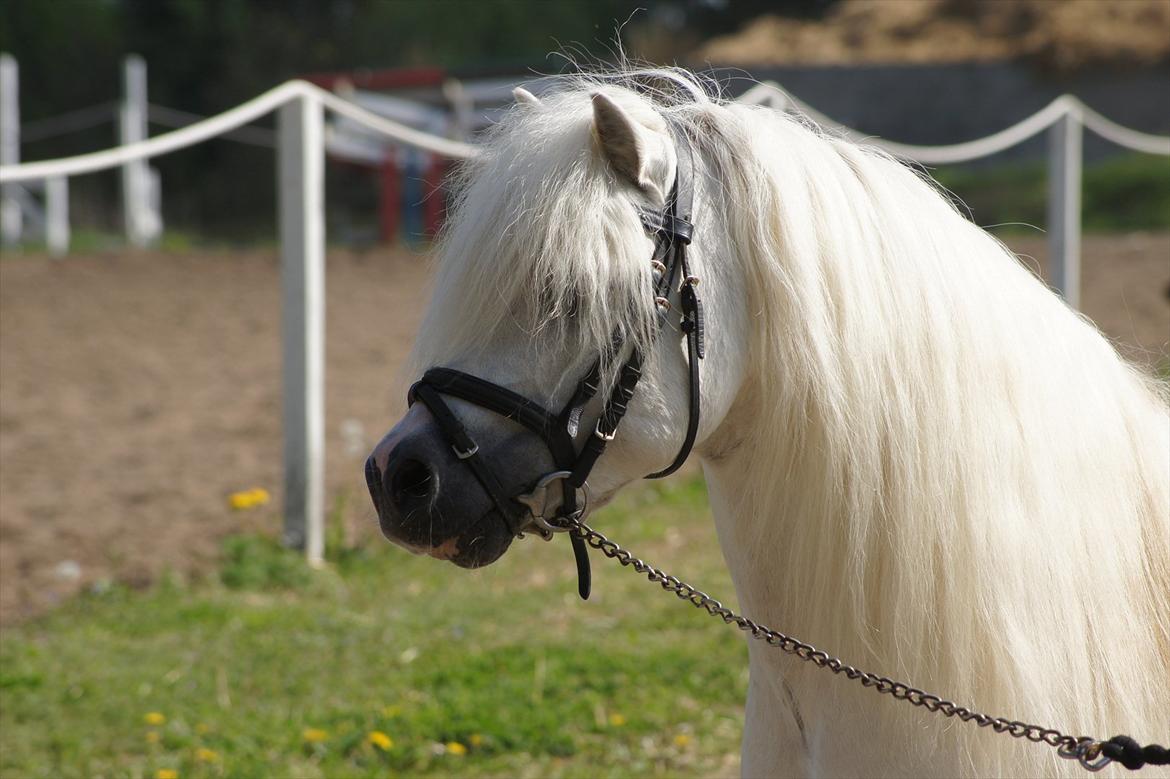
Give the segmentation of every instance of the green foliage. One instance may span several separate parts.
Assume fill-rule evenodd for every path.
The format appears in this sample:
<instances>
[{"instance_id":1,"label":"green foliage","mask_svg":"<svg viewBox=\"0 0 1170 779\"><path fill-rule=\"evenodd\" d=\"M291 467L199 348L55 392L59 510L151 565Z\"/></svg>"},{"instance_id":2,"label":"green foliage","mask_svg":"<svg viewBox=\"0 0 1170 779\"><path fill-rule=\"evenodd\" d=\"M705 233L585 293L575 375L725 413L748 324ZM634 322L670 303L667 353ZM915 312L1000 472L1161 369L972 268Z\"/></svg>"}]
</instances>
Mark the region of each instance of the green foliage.
<instances>
[{"instance_id":1,"label":"green foliage","mask_svg":"<svg viewBox=\"0 0 1170 779\"><path fill-rule=\"evenodd\" d=\"M1170 158L1134 154L1117 157L1086 169L1084 183L1083 222L1086 230L1121 231L1137 229L1170 229Z\"/></svg>"},{"instance_id":2,"label":"green foliage","mask_svg":"<svg viewBox=\"0 0 1170 779\"><path fill-rule=\"evenodd\" d=\"M734 773L746 684L746 650L738 633L660 591L629 571L595 555L595 596L585 604L575 598L575 569L567 542L522 541L491 567L471 573L379 543L342 552L341 538L330 536L328 567L316 572L271 540L248 536L227 541L221 575L201 583L133 592L118 588L77 600L44 619L5 630L0 641L0 776L154 776L159 769L176 769L183 778L219 776L539 776L546 777L705 776ZM701 481L694 479L630 490L593 520L647 558L676 569L728 601L732 593L711 525ZM394 741L386 751L370 741L375 730ZM166 719L153 725L144 718L155 711Z\"/></svg>"},{"instance_id":3,"label":"green foliage","mask_svg":"<svg viewBox=\"0 0 1170 779\"><path fill-rule=\"evenodd\" d=\"M304 585L308 580L310 572L301 556L291 554L274 540L260 536L235 536L224 540L224 560L220 576L222 583L232 589L268 590L295 589Z\"/></svg>"},{"instance_id":4,"label":"green foliage","mask_svg":"<svg viewBox=\"0 0 1170 779\"><path fill-rule=\"evenodd\" d=\"M564 61L547 55L572 43L603 53L613 43L619 26L636 7L623 0L548 2L544 0L351 0L271 2L267 0L5 0L0 18L0 50L13 54L20 64L22 119L27 122L120 99L122 58L132 52L142 55L149 65L150 102L203 115L218 113L284 81L316 73L402 67L435 67L559 71ZM164 204L166 223L249 241L275 235L273 151L221 140L203 144L154 160L167 186ZM23 159L51 159L116 144L113 122L90 131L24 145ZM80 184L73 197L88 204L79 214L112 228L118 222L115 175L104 175Z\"/></svg>"},{"instance_id":5,"label":"green foliage","mask_svg":"<svg viewBox=\"0 0 1170 779\"><path fill-rule=\"evenodd\" d=\"M1133 154L1114 157L1085 168L1083 186L1083 225L1086 230L1108 232L1141 229L1170 229L1170 158ZM1020 227L1026 225L1043 227L1047 219L1047 174L1041 163L1027 163L988 168L943 168L932 171L933 177L963 202L976 223L985 226Z\"/></svg>"}]
</instances>

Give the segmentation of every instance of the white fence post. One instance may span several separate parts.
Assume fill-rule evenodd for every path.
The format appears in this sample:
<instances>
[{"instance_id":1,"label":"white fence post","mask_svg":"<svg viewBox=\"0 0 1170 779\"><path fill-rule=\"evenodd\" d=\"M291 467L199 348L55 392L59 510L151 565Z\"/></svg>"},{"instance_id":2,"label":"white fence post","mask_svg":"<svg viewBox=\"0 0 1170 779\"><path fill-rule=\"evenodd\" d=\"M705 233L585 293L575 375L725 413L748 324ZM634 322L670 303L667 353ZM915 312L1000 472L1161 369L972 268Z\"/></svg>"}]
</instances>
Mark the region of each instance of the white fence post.
<instances>
[{"instance_id":1,"label":"white fence post","mask_svg":"<svg viewBox=\"0 0 1170 779\"><path fill-rule=\"evenodd\" d=\"M281 254L283 365L283 411L285 487L285 515L284 540L287 545L304 549L310 564L320 564L324 550L324 286L325 237L324 222L324 148L322 104L315 95L304 94L278 109L278 190Z\"/></svg>"},{"instance_id":2,"label":"white fence post","mask_svg":"<svg viewBox=\"0 0 1170 779\"><path fill-rule=\"evenodd\" d=\"M1048 219L1049 274L1052 286L1072 308L1080 308L1080 254L1081 232L1082 150L1083 126L1079 106L1071 102L1067 111L1049 130Z\"/></svg>"},{"instance_id":3,"label":"white fence post","mask_svg":"<svg viewBox=\"0 0 1170 779\"><path fill-rule=\"evenodd\" d=\"M131 245L142 247L152 244L158 237L161 231L161 220L152 206L151 173L147 160L133 160L122 165L122 201L124 225L127 240ZM148 134L147 119L147 77L146 64L142 57L131 54L124 59L124 96L119 116L120 124L120 141L123 146L147 139Z\"/></svg>"},{"instance_id":4,"label":"white fence post","mask_svg":"<svg viewBox=\"0 0 1170 779\"><path fill-rule=\"evenodd\" d=\"M20 157L19 78L17 61L9 54L3 52L0 56L0 166L19 165ZM22 211L15 184L0 185L0 239L6 247L20 244L22 229Z\"/></svg>"},{"instance_id":5,"label":"white fence post","mask_svg":"<svg viewBox=\"0 0 1170 779\"><path fill-rule=\"evenodd\" d=\"M70 240L68 179L62 175L45 179L45 237L48 250L53 256L60 257L68 253Z\"/></svg>"}]
</instances>

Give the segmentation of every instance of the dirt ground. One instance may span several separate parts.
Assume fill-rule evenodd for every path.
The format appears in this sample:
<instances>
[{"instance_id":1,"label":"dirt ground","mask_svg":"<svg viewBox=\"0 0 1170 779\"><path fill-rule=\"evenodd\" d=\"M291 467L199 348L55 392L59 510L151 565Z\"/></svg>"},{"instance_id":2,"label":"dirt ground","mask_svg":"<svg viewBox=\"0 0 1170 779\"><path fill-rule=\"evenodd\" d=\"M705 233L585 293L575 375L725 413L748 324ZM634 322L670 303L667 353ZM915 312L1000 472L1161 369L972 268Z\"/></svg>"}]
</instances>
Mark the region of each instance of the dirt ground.
<instances>
[{"instance_id":1,"label":"dirt ground","mask_svg":"<svg viewBox=\"0 0 1170 779\"><path fill-rule=\"evenodd\" d=\"M59 261L40 256L5 256L0 263L0 624L40 613L76 592L118 581L141 586L167 572L186 578L210 567L226 534L279 527L281 466L278 279L276 255L271 252L141 253L74 256ZM426 258L401 250L330 251L327 275L327 481L330 500L349 535L370 533L374 525L360 472L365 452L403 410L401 365L422 312L427 281ZM1152 365L1165 358L1170 334L1170 233L1085 237L1084 311L1133 358ZM274 502L251 511L232 511L227 496L257 486L272 492ZM1033 268L1044 262L1044 238L1009 241Z\"/></svg>"}]
</instances>

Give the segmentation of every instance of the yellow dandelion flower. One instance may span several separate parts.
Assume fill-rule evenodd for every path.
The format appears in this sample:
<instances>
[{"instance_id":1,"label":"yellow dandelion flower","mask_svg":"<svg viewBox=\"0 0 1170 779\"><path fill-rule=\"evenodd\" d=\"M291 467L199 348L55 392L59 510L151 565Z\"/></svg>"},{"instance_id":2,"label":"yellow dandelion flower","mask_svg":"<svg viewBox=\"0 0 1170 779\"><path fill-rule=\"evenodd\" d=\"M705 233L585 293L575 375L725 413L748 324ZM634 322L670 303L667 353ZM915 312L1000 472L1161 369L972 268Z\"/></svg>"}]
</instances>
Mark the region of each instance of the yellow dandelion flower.
<instances>
[{"instance_id":1,"label":"yellow dandelion flower","mask_svg":"<svg viewBox=\"0 0 1170 779\"><path fill-rule=\"evenodd\" d=\"M204 747L200 747L195 752L195 758L197 762L213 763L218 762L220 758L219 754L213 750Z\"/></svg>"},{"instance_id":2,"label":"yellow dandelion flower","mask_svg":"<svg viewBox=\"0 0 1170 779\"><path fill-rule=\"evenodd\" d=\"M387 751L393 747L394 743L392 739L387 734L381 731L375 730L367 733L366 742L383 751Z\"/></svg>"},{"instance_id":3,"label":"yellow dandelion flower","mask_svg":"<svg viewBox=\"0 0 1170 779\"><path fill-rule=\"evenodd\" d=\"M202 735L207 733L210 731L210 727L205 723L198 723L195 727L195 733Z\"/></svg>"},{"instance_id":4,"label":"yellow dandelion flower","mask_svg":"<svg viewBox=\"0 0 1170 779\"><path fill-rule=\"evenodd\" d=\"M328 732L322 729L314 728L305 728L302 732L302 737L305 742L310 743L321 743L327 740L329 736Z\"/></svg>"},{"instance_id":5,"label":"yellow dandelion flower","mask_svg":"<svg viewBox=\"0 0 1170 779\"><path fill-rule=\"evenodd\" d=\"M149 725L156 726L164 724L166 721L166 717L161 712L153 711L144 715L144 722Z\"/></svg>"},{"instance_id":6,"label":"yellow dandelion flower","mask_svg":"<svg viewBox=\"0 0 1170 779\"><path fill-rule=\"evenodd\" d=\"M147 732L145 737L147 742L153 744L159 743L160 739L160 734L156 731L151 730Z\"/></svg>"},{"instance_id":7,"label":"yellow dandelion flower","mask_svg":"<svg viewBox=\"0 0 1170 779\"><path fill-rule=\"evenodd\" d=\"M254 489L233 493L229 497L229 503L232 508L238 510L248 509L269 503L271 499L270 495L264 488L254 488Z\"/></svg>"},{"instance_id":8,"label":"yellow dandelion flower","mask_svg":"<svg viewBox=\"0 0 1170 779\"><path fill-rule=\"evenodd\" d=\"M252 506L251 497L247 492L238 492L230 495L229 498L230 507L236 510L241 510L249 508Z\"/></svg>"},{"instance_id":9,"label":"yellow dandelion flower","mask_svg":"<svg viewBox=\"0 0 1170 779\"><path fill-rule=\"evenodd\" d=\"M684 748L690 745L692 741L691 735L681 733L674 736L673 741L675 747Z\"/></svg>"},{"instance_id":10,"label":"yellow dandelion flower","mask_svg":"<svg viewBox=\"0 0 1170 779\"><path fill-rule=\"evenodd\" d=\"M472 734L469 738L469 744L474 747L482 746L484 742L484 737L480 734Z\"/></svg>"},{"instance_id":11,"label":"yellow dandelion flower","mask_svg":"<svg viewBox=\"0 0 1170 779\"><path fill-rule=\"evenodd\" d=\"M158 769L155 774L155 779L179 779L179 772L174 769Z\"/></svg>"},{"instance_id":12,"label":"yellow dandelion flower","mask_svg":"<svg viewBox=\"0 0 1170 779\"><path fill-rule=\"evenodd\" d=\"M614 727L620 727L626 724L626 717L619 713L611 713L608 719L610 725Z\"/></svg>"},{"instance_id":13,"label":"yellow dandelion flower","mask_svg":"<svg viewBox=\"0 0 1170 779\"><path fill-rule=\"evenodd\" d=\"M446 750L449 755L462 756L467 753L467 747L459 742L454 741L446 743Z\"/></svg>"}]
</instances>

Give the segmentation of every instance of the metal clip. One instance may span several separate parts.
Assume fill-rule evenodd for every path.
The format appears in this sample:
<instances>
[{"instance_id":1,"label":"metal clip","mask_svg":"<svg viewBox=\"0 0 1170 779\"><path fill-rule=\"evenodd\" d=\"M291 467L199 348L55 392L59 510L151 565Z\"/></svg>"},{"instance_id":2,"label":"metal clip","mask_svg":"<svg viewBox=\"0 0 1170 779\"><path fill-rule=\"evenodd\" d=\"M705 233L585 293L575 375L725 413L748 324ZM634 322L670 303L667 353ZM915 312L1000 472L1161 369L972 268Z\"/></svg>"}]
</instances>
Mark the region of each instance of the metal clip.
<instances>
[{"instance_id":1,"label":"metal clip","mask_svg":"<svg viewBox=\"0 0 1170 779\"><path fill-rule=\"evenodd\" d=\"M456 445L452 444L452 449L456 456L461 460L465 460L476 454L480 448L477 443L473 442L472 447L466 451L461 451Z\"/></svg>"},{"instance_id":2,"label":"metal clip","mask_svg":"<svg viewBox=\"0 0 1170 779\"><path fill-rule=\"evenodd\" d=\"M1096 772L1101 770L1111 763L1113 759L1102 753L1103 743L1089 738L1083 738L1071 747L1065 746L1059 747L1057 751L1058 756L1065 759L1075 759L1087 771Z\"/></svg>"},{"instance_id":3,"label":"metal clip","mask_svg":"<svg viewBox=\"0 0 1170 779\"><path fill-rule=\"evenodd\" d=\"M545 515L549 510L549 488L553 483L569 478L573 472L566 470L549 472L540 478L529 493L517 495L514 499L528 508L531 514L531 520L517 535L522 537L523 532L528 531L536 532L546 541L551 540L554 534L566 532L570 529L569 524L557 520L580 519L586 515L589 504L589 492L586 484L579 488L581 495L581 507L569 517L558 516L554 513L550 516ZM561 510L561 504L559 500L553 512Z\"/></svg>"},{"instance_id":4,"label":"metal clip","mask_svg":"<svg viewBox=\"0 0 1170 779\"><path fill-rule=\"evenodd\" d=\"M1098 741L1085 742L1083 750L1078 746L1078 751L1082 753L1078 757L1079 764L1085 769L1091 772L1096 772L1101 770L1113 761L1111 758L1102 753L1103 743Z\"/></svg>"},{"instance_id":5,"label":"metal clip","mask_svg":"<svg viewBox=\"0 0 1170 779\"><path fill-rule=\"evenodd\" d=\"M616 430L608 433L602 432L602 419L599 419L595 427L594 436L601 440L607 442L614 440L616 436Z\"/></svg>"}]
</instances>

